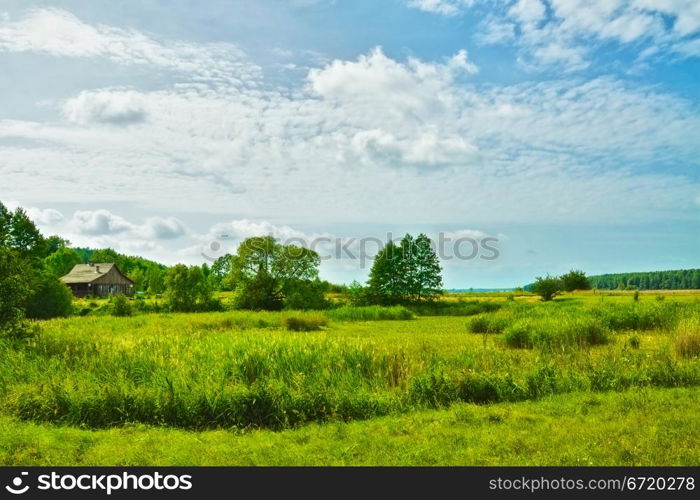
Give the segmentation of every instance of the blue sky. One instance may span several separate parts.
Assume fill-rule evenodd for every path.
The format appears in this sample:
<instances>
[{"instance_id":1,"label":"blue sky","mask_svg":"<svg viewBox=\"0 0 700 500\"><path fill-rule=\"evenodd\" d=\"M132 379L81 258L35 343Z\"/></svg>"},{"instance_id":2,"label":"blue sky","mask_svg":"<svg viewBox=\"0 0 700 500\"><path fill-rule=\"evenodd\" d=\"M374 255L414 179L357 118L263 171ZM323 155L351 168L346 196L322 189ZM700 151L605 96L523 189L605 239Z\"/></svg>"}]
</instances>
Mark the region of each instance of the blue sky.
<instances>
[{"instance_id":1,"label":"blue sky","mask_svg":"<svg viewBox=\"0 0 700 500\"><path fill-rule=\"evenodd\" d=\"M61 233L76 245L107 246L167 262L202 263L204 256L231 250L246 236L271 233L278 237L338 241L358 250L357 239L419 231L474 239L497 238L500 258L444 261L446 286L458 288L516 286L546 272L559 273L574 267L596 273L700 266L700 84L700 2L693 0L314 0L93 2L5 0L0 9L0 201L26 207L45 233ZM368 270L348 257L323 261L322 276L336 281L363 280ZM329 253L333 244L324 242L318 250Z\"/></svg>"}]
</instances>

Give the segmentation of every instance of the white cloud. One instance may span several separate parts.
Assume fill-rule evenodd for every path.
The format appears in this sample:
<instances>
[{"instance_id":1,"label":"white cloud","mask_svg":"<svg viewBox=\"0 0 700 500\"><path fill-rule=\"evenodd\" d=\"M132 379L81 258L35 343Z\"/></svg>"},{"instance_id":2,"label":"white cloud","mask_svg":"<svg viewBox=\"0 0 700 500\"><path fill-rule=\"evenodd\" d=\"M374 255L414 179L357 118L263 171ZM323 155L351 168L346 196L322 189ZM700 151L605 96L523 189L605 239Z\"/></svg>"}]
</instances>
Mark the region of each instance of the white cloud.
<instances>
[{"instance_id":1,"label":"white cloud","mask_svg":"<svg viewBox=\"0 0 700 500\"><path fill-rule=\"evenodd\" d=\"M427 12L447 16L454 16L460 13L463 8L471 6L474 2L474 0L408 0L408 6L414 8Z\"/></svg>"},{"instance_id":2,"label":"white cloud","mask_svg":"<svg viewBox=\"0 0 700 500\"><path fill-rule=\"evenodd\" d=\"M76 211L67 226L70 230L79 234L91 236L103 236L120 235L126 240L165 240L177 238L186 234L188 230L183 223L177 219L172 217L165 218L157 217L148 218L142 225L130 222L124 218L104 209L90 211Z\"/></svg>"},{"instance_id":3,"label":"white cloud","mask_svg":"<svg viewBox=\"0 0 700 500\"><path fill-rule=\"evenodd\" d=\"M85 90L62 102L64 121L0 120L0 175L11 182L2 186L2 196L53 203L79 202L91 207L130 203L160 212L234 215L239 220L270 220L279 232L286 224L375 221L379 213L393 223L461 224L467 217L475 222L640 221L668 214L685 218L697 195L698 185L682 171L696 166L700 153L694 131L700 128L696 105L650 87L633 87L615 79L569 79L512 85L476 84L470 76L477 70L464 50L442 61L397 60L377 48L354 59L333 61L309 70L304 87L275 89L261 85L227 87L195 85L203 75L200 63L176 76L179 83L147 91L124 87ZM160 246L167 237L189 236L175 221L134 223L110 213L89 213L78 217L72 232L88 242L115 241L123 237L135 244ZM565 51L571 46L534 45L544 51L539 57L559 63L564 57L585 64ZM224 64L208 45L192 45L193 52L214 58L212 68ZM245 234L258 226L250 222L245 226L227 228ZM34 48L54 44L29 36ZM106 26L91 26L97 33L115 35ZM129 44L146 36L129 30ZM97 56L110 59L117 57L105 49ZM56 53L71 55L68 44ZM133 122L139 126L103 126ZM657 165L671 165L665 172Z\"/></svg>"},{"instance_id":4,"label":"white cloud","mask_svg":"<svg viewBox=\"0 0 700 500\"><path fill-rule=\"evenodd\" d=\"M70 222L71 226L79 233L87 235L111 235L125 232L134 229L133 225L122 218L106 210L102 209L93 211L76 211L73 216Z\"/></svg>"},{"instance_id":5,"label":"white cloud","mask_svg":"<svg viewBox=\"0 0 700 500\"><path fill-rule=\"evenodd\" d=\"M584 69L590 65L590 55L601 43L637 44L640 54L651 46L675 53L681 57L695 57L700 56L695 37L700 31L700 2L693 0L503 0L496 2L481 0L462 2L455 0L408 0L407 6L440 15L453 16L464 13L475 5L490 7L491 13L482 22L478 38L482 43L495 44L515 42L521 61L530 68L545 68L553 66L571 71ZM671 22L667 23L664 17L670 18Z\"/></svg>"},{"instance_id":6,"label":"white cloud","mask_svg":"<svg viewBox=\"0 0 700 500\"><path fill-rule=\"evenodd\" d=\"M59 211L51 208L45 209L40 209L32 207L27 209L28 216L37 224L41 226L51 226L61 222L65 219L64 215Z\"/></svg>"},{"instance_id":7,"label":"white cloud","mask_svg":"<svg viewBox=\"0 0 700 500\"><path fill-rule=\"evenodd\" d=\"M139 93L132 91L118 91L105 90L96 92L84 91L67 101L64 106L64 113L69 121L83 125L94 123L99 123L117 125L126 125L140 123L146 120L147 114L144 101Z\"/></svg>"},{"instance_id":8,"label":"white cloud","mask_svg":"<svg viewBox=\"0 0 700 500\"><path fill-rule=\"evenodd\" d=\"M56 8L33 9L17 21L6 17L0 20L0 51L15 52L32 52L64 57L85 58L103 57L122 65L146 65L191 74L196 81L229 85L257 79L261 76L261 69L247 61L242 51L232 44L212 44L200 45L177 41L159 41L139 31L103 25L85 23L69 12Z\"/></svg>"},{"instance_id":9,"label":"white cloud","mask_svg":"<svg viewBox=\"0 0 700 500\"><path fill-rule=\"evenodd\" d=\"M163 240L166 239L175 239L187 234L187 229L183 223L177 219L172 217L166 218L152 217L147 219L144 225L137 230L146 238Z\"/></svg>"},{"instance_id":10,"label":"white cloud","mask_svg":"<svg viewBox=\"0 0 700 500\"><path fill-rule=\"evenodd\" d=\"M517 19L520 23L531 24L536 23L544 19L546 12L544 4L539 0L518 0L513 4L508 12L510 17Z\"/></svg>"}]
</instances>

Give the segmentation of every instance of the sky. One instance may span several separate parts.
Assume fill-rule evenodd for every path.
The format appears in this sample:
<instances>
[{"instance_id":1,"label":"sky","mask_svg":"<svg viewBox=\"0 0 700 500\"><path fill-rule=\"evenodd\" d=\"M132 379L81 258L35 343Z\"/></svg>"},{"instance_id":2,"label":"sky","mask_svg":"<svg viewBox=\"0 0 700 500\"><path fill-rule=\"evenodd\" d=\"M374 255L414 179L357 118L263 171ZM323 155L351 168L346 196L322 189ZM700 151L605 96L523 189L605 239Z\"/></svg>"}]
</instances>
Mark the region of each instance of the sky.
<instances>
[{"instance_id":1,"label":"sky","mask_svg":"<svg viewBox=\"0 0 700 500\"><path fill-rule=\"evenodd\" d=\"M137 2L4 0L0 2L0 200L10 207L23 206L45 234L60 234L77 246L106 247L168 263L200 264L232 251L245 237L271 234L284 242L310 245L322 255L321 277L337 282L365 281L377 241L423 232L442 244L445 285L450 288L497 288L523 285L544 274L583 268L588 274L700 267L700 3L696 0L212 0L146 0Z\"/></svg>"}]
</instances>

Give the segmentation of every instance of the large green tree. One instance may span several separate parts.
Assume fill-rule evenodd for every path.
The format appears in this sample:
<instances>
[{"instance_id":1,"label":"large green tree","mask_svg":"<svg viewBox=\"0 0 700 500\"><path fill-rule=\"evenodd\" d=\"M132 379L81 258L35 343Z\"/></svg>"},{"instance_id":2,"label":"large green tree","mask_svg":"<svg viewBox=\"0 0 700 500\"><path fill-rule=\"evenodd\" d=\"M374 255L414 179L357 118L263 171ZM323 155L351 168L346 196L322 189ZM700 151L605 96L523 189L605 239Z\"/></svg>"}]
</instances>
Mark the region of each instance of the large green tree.
<instances>
[{"instance_id":1,"label":"large green tree","mask_svg":"<svg viewBox=\"0 0 700 500\"><path fill-rule=\"evenodd\" d=\"M236 255L231 257L231 275L237 290L236 303L238 307L245 309L255 309L278 310L284 307L285 299L300 286L317 279L320 259L316 252L302 247L280 244L271 236L266 237L255 237L244 240L239 246ZM307 289L305 293L310 293Z\"/></svg>"},{"instance_id":2,"label":"large green tree","mask_svg":"<svg viewBox=\"0 0 700 500\"><path fill-rule=\"evenodd\" d=\"M404 267L401 254L401 248L392 241L389 241L379 252L374 261L369 275L367 295L372 302L383 304L393 304L401 301L406 287L404 276Z\"/></svg>"},{"instance_id":3,"label":"large green tree","mask_svg":"<svg viewBox=\"0 0 700 500\"><path fill-rule=\"evenodd\" d=\"M382 249L377 256L371 269L366 294L370 301L382 304L389 304L419 302L433 299L440 293L442 285L441 268L438 257L431 245L431 241L425 234L421 234L415 239L407 233L398 245L390 241Z\"/></svg>"},{"instance_id":4,"label":"large green tree","mask_svg":"<svg viewBox=\"0 0 700 500\"><path fill-rule=\"evenodd\" d=\"M27 326L24 320L26 303L31 291L27 277L31 271L27 263L16 251L9 248L0 246L0 336L14 338L22 336L27 330Z\"/></svg>"},{"instance_id":5,"label":"large green tree","mask_svg":"<svg viewBox=\"0 0 700 500\"><path fill-rule=\"evenodd\" d=\"M10 246L25 257L39 258L44 256L46 247L45 240L33 222L22 208L17 208L12 215L10 229Z\"/></svg>"},{"instance_id":6,"label":"large green tree","mask_svg":"<svg viewBox=\"0 0 700 500\"><path fill-rule=\"evenodd\" d=\"M169 269L165 279L166 295L170 308L174 311L189 312L213 309L215 304L213 298L212 291L207 280L203 274L201 267L197 266L188 267L182 264L179 264Z\"/></svg>"}]
</instances>

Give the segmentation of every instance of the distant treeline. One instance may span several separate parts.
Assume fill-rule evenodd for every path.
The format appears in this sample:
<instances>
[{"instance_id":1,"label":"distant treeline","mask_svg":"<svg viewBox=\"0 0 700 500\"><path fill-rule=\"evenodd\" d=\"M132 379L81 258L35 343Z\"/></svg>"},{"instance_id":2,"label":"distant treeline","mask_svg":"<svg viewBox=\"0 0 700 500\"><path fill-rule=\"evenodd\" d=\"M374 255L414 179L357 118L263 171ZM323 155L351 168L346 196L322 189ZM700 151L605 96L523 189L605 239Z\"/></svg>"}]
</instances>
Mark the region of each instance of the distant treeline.
<instances>
[{"instance_id":1,"label":"distant treeline","mask_svg":"<svg viewBox=\"0 0 700 500\"><path fill-rule=\"evenodd\" d=\"M624 273L608 274L588 277L592 288L603 289L629 289L652 290L689 289L700 289L700 269L688 269L682 270Z\"/></svg>"}]
</instances>

